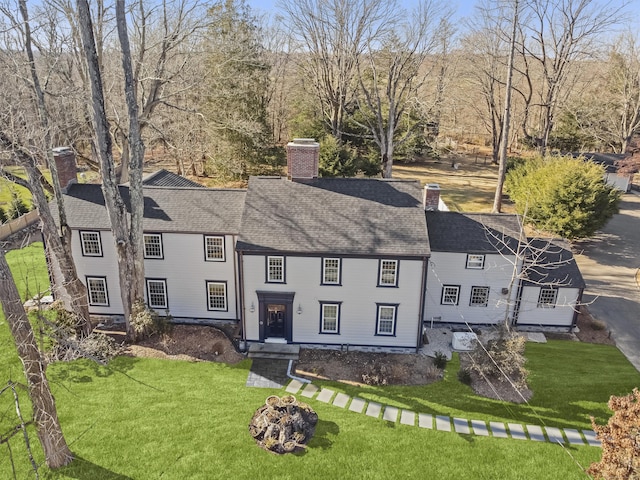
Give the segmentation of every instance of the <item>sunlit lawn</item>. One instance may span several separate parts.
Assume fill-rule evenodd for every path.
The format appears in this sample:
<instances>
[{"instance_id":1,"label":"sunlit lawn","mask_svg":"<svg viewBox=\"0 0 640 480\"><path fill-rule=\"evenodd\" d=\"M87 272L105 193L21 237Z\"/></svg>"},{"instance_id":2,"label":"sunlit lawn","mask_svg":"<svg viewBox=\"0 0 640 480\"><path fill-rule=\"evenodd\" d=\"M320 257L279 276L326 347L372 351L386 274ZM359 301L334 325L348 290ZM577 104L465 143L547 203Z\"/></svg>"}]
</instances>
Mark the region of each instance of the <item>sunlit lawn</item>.
<instances>
[{"instance_id":1,"label":"sunlit lawn","mask_svg":"<svg viewBox=\"0 0 640 480\"><path fill-rule=\"evenodd\" d=\"M100 479L162 479L263 478L305 479L309 478L574 479L586 478L581 468L600 458L599 448L558 445L455 434L390 423L310 399L320 418L316 434L303 454L276 456L257 448L247 429L251 416L268 395L279 391L245 387L250 361L234 365L120 357L105 367L86 361L53 364L47 369L65 435L78 459L70 466L54 473L42 467L40 473L45 478ZM333 389L419 412L467 418L588 429L590 414L603 421L608 417L606 402L610 394L625 394L640 383L640 375L614 347L559 341L530 345L526 348L534 396L528 407L479 398L457 380L458 357L453 357L443 381L424 387L356 387L331 383ZM8 253L22 292L41 290L47 278L40 245ZM0 318L0 379L24 382L4 318ZM11 439L11 453L19 478L32 478L20 435ZM0 434L6 433L16 422L12 396L0 395ZM0 445L0 478L12 478L12 469L6 445ZM44 461L32 427L30 431L38 464ZM29 414L28 399L21 393L24 411Z\"/></svg>"}]
</instances>

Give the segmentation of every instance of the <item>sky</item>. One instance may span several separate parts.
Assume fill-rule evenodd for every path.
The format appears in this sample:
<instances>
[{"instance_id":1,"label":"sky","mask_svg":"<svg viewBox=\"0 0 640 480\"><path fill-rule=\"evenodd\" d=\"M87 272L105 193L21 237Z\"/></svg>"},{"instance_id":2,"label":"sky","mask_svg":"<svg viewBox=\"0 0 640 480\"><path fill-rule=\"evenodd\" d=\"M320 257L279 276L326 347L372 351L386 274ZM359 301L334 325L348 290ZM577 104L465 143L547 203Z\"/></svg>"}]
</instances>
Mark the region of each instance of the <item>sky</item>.
<instances>
[{"instance_id":1,"label":"sky","mask_svg":"<svg viewBox=\"0 0 640 480\"><path fill-rule=\"evenodd\" d=\"M625 9L630 15L631 29L636 31L640 30L640 0L597 0L593 3L605 4L609 3L611 6L627 4ZM455 13L452 19L457 20L473 15L475 6L478 0L454 0L452 1L444 0L445 4L449 5L454 9ZM278 0L246 0L254 11L259 12L273 13L276 9L275 6ZM398 0L405 8L410 9L419 1L417 0Z\"/></svg>"}]
</instances>

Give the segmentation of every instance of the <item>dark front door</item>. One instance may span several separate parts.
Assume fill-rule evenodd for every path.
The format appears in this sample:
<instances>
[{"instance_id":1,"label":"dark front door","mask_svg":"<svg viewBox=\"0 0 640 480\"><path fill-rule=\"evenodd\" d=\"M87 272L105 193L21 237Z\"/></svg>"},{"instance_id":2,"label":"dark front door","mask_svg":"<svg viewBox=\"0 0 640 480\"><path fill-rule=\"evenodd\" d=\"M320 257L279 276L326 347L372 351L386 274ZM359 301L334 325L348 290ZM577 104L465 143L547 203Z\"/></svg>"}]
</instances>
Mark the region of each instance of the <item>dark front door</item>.
<instances>
[{"instance_id":1,"label":"dark front door","mask_svg":"<svg viewBox=\"0 0 640 480\"><path fill-rule=\"evenodd\" d=\"M267 315L266 322L265 337L270 338L285 338L286 305L280 304L267 304Z\"/></svg>"}]
</instances>

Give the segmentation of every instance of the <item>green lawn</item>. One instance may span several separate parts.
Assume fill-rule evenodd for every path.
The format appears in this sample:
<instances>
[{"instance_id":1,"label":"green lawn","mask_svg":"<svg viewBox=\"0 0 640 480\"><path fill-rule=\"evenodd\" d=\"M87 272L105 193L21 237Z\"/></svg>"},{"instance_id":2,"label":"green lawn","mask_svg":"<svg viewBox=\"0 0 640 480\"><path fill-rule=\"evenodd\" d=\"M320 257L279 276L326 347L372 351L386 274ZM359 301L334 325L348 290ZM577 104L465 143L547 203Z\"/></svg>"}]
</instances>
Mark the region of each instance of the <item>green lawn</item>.
<instances>
[{"instance_id":1,"label":"green lawn","mask_svg":"<svg viewBox=\"0 0 640 480\"><path fill-rule=\"evenodd\" d=\"M63 429L77 459L71 466L53 473L42 467L41 477L56 479L102 479L323 478L545 479L586 479L581 467L599 459L600 450L592 447L561 447L557 445L445 433L388 423L313 400L309 401L321 417L314 437L304 454L277 456L257 448L247 429L251 416L273 390L244 387L250 362L232 365L121 357L105 368L87 361L54 364L47 369ZM564 427L587 428L589 414L604 421L608 416L606 405L609 394L625 394L640 383L640 375L614 347L556 341L545 344L530 344L527 349L532 387L535 393L530 406L517 406L480 398L456 380L457 356L449 363L444 381L425 387L355 387L332 383L333 388L358 396L426 413ZM47 278L41 254L38 262L35 246L25 252L9 252L11 265L29 273L29 281L20 280L22 292L28 283L41 285ZM0 318L0 383L9 378L22 381L17 360L4 319ZM18 479L31 478L19 435L10 441ZM0 395L0 435L15 424L12 399ZM0 445L0 478L11 478L11 466L5 445ZM37 460L42 463L42 453L33 434Z\"/></svg>"}]
</instances>

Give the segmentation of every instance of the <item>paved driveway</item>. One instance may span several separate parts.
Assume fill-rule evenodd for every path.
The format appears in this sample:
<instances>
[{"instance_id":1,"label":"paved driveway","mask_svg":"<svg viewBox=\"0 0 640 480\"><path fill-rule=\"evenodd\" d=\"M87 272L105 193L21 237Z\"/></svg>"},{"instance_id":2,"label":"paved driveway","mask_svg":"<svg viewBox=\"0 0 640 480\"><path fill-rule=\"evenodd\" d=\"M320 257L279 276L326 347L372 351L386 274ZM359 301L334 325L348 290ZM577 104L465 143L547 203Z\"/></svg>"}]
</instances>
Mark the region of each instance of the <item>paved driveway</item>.
<instances>
[{"instance_id":1,"label":"paved driveway","mask_svg":"<svg viewBox=\"0 0 640 480\"><path fill-rule=\"evenodd\" d=\"M639 371L640 369L640 290L636 277L640 263L640 195L632 194L624 194L620 204L620 213L614 216L597 236L576 245L577 252L576 259L587 285L584 298L588 302L593 302L588 308L595 317L607 323L619 348Z\"/></svg>"}]
</instances>

